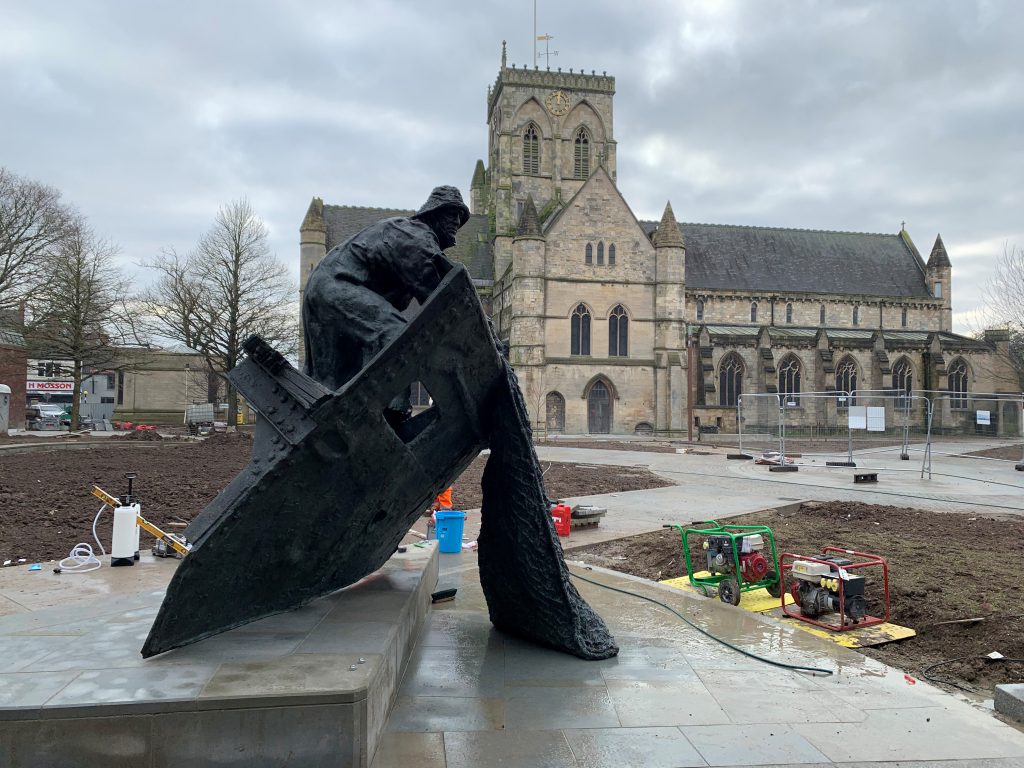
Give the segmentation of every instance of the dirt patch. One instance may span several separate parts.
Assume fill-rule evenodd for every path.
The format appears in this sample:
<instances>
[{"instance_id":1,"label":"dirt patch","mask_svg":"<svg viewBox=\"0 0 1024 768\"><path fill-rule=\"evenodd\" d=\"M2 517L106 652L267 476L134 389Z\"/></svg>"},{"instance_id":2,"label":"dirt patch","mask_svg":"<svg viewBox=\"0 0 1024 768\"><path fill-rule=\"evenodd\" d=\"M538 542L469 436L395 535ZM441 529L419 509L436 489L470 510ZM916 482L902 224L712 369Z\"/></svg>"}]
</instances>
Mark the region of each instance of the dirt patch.
<instances>
[{"instance_id":1,"label":"dirt patch","mask_svg":"<svg viewBox=\"0 0 1024 768\"><path fill-rule=\"evenodd\" d=\"M994 684L1024 682L1024 663L986 662L980 657L995 650L1009 658L1024 659L1024 607L1019 586L1024 582L1024 560L1020 555L1024 524L1019 518L999 518L937 513L901 507L871 505L849 502L810 502L791 512L758 513L729 519L729 523L766 525L772 528L779 550L812 556L827 544L885 556L889 563L892 622L916 629L918 637L863 651L868 655L917 676L932 665L947 661L929 673L931 679L948 681L991 697ZM684 574L679 533L667 530L572 550L572 558L659 581ZM984 621L949 624L941 623L976 618Z\"/></svg>"},{"instance_id":2,"label":"dirt patch","mask_svg":"<svg viewBox=\"0 0 1024 768\"><path fill-rule=\"evenodd\" d=\"M962 455L1005 460L1019 462L1024 458L1024 445L1014 445L982 450L969 453Z\"/></svg>"},{"instance_id":3,"label":"dirt patch","mask_svg":"<svg viewBox=\"0 0 1024 768\"><path fill-rule=\"evenodd\" d=\"M665 487L673 484L644 469L632 467L541 461L545 489L552 500L581 496ZM486 458L481 456L473 462L453 485L453 503L456 509L478 509L482 503L481 480Z\"/></svg>"},{"instance_id":4,"label":"dirt patch","mask_svg":"<svg viewBox=\"0 0 1024 768\"><path fill-rule=\"evenodd\" d=\"M124 436L132 445L107 443L113 438L98 439L86 449L67 449L55 444L51 449L0 455L0 561L24 558L31 562L64 558L78 541L94 544L90 526L101 503L89 494L94 484L117 496L126 492L125 472L137 472L134 489L142 504L145 518L171 532L182 530L174 523L188 523L249 462L253 439L249 432L219 433L199 442L148 437L156 433L143 431ZM659 487L672 484L640 468L542 462L546 489L551 499ZM470 509L481 506L480 484L485 458L476 459L453 485L455 508ZM101 541L109 547L111 516L105 513L96 529Z\"/></svg>"},{"instance_id":5,"label":"dirt patch","mask_svg":"<svg viewBox=\"0 0 1024 768\"><path fill-rule=\"evenodd\" d=\"M157 442L166 439L154 430L139 430L126 433L122 435L116 435L107 439L123 441L134 441Z\"/></svg>"}]
</instances>

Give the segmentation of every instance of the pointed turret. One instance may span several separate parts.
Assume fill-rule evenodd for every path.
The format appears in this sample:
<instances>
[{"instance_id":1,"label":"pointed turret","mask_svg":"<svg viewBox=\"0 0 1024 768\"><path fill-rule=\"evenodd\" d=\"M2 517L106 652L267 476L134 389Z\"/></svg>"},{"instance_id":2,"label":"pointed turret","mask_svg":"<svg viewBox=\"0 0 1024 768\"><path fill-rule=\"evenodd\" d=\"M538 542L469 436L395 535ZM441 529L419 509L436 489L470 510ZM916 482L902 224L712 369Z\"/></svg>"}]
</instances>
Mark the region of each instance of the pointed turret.
<instances>
[{"instance_id":1,"label":"pointed turret","mask_svg":"<svg viewBox=\"0 0 1024 768\"><path fill-rule=\"evenodd\" d=\"M952 270L948 255L940 235L937 235L932 251L926 265L926 277L929 289L932 295L941 305L939 316L939 329L943 331L952 331L951 276Z\"/></svg>"},{"instance_id":2,"label":"pointed turret","mask_svg":"<svg viewBox=\"0 0 1024 768\"><path fill-rule=\"evenodd\" d=\"M300 227L300 261L299 304L301 308L304 297L304 289L310 273L326 254L327 231L324 216L324 204L322 199L318 197L313 197ZM301 342L302 334L300 326L299 340L299 356L300 368L304 364L305 354L305 346Z\"/></svg>"},{"instance_id":3,"label":"pointed turret","mask_svg":"<svg viewBox=\"0 0 1024 768\"><path fill-rule=\"evenodd\" d=\"M684 247L684 240L673 212L670 201L666 205L660 224L652 237L652 241L656 248L671 247L676 247L680 248Z\"/></svg>"},{"instance_id":4,"label":"pointed turret","mask_svg":"<svg viewBox=\"0 0 1024 768\"><path fill-rule=\"evenodd\" d=\"M660 222L652 237L655 254L654 348L656 381L659 394L655 427L659 431L674 431L687 428L688 419L684 418L688 404L688 390L682 386L686 356L682 351L686 334L685 243L670 202L667 202ZM692 373L695 381L699 381L701 368L698 361L693 371L685 370L686 375Z\"/></svg>"},{"instance_id":5,"label":"pointed turret","mask_svg":"<svg viewBox=\"0 0 1024 768\"><path fill-rule=\"evenodd\" d=\"M471 182L470 195L470 203L471 213L476 214L482 214L486 213L485 207L486 193L486 171L482 159L478 159L476 164Z\"/></svg>"},{"instance_id":6,"label":"pointed turret","mask_svg":"<svg viewBox=\"0 0 1024 768\"><path fill-rule=\"evenodd\" d=\"M524 205L523 212L517 226L517 239L521 237L534 237L543 238L543 234L541 228L539 219L532 195L528 195Z\"/></svg>"},{"instance_id":7,"label":"pointed turret","mask_svg":"<svg viewBox=\"0 0 1024 768\"><path fill-rule=\"evenodd\" d=\"M326 232L325 223L323 217L323 202L321 198L313 197L300 228L300 232L308 230L320 232Z\"/></svg>"},{"instance_id":8,"label":"pointed turret","mask_svg":"<svg viewBox=\"0 0 1024 768\"><path fill-rule=\"evenodd\" d=\"M941 235L937 235L936 240L927 263L928 268L943 267L951 267L951 266Z\"/></svg>"}]
</instances>

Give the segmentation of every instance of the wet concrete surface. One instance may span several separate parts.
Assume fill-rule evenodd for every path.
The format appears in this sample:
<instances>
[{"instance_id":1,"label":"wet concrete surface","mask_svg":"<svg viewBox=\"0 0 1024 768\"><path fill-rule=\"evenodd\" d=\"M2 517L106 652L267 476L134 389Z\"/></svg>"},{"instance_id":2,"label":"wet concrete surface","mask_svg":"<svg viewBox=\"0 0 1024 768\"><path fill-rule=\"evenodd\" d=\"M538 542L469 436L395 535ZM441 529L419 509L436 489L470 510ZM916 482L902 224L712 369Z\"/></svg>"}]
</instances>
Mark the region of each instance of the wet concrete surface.
<instances>
[{"instance_id":1,"label":"wet concrete surface","mask_svg":"<svg viewBox=\"0 0 1024 768\"><path fill-rule=\"evenodd\" d=\"M580 592L605 618L622 647L618 658L591 663L525 643L491 628L478 583L473 553L443 555L438 588L458 587L457 600L434 606L404 679L373 767L384 768L414 764L428 768L492 765L513 766L651 766L667 768L712 765L876 765L927 766L938 760L944 766L1024 766L1024 734L981 708L859 654L739 609L613 572L571 565L572 573L600 582L601 587L576 579ZM831 670L831 675L781 669L737 652L693 630L664 608L606 587L635 592L668 604L707 631L743 649L774 661Z\"/></svg>"}]
</instances>

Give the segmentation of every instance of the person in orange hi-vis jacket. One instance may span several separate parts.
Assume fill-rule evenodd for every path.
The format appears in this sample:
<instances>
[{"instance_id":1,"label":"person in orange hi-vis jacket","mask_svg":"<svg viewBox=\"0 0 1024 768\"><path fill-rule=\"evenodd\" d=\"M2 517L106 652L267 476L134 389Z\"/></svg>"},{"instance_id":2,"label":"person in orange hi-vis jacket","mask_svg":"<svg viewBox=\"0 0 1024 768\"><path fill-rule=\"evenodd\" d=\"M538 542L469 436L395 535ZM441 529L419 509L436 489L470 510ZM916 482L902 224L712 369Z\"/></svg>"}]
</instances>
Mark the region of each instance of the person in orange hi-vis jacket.
<instances>
[{"instance_id":1,"label":"person in orange hi-vis jacket","mask_svg":"<svg viewBox=\"0 0 1024 768\"><path fill-rule=\"evenodd\" d=\"M450 510L453 508L452 493L452 488L448 487L434 499L432 509L433 511L442 510Z\"/></svg>"}]
</instances>

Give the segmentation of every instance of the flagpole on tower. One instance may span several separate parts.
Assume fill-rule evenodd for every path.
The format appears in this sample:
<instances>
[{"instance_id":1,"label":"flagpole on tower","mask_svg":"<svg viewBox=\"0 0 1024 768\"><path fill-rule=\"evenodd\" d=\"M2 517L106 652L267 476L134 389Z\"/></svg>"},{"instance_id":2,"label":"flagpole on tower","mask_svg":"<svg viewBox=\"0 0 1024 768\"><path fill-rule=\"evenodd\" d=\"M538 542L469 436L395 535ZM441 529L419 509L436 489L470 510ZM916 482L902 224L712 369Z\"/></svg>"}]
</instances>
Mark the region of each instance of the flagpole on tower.
<instances>
[{"instance_id":1,"label":"flagpole on tower","mask_svg":"<svg viewBox=\"0 0 1024 768\"><path fill-rule=\"evenodd\" d=\"M533 20L534 24L533 43L533 64L536 65L537 59L537 48L536 44L537 40L537 0L534 0L533 7Z\"/></svg>"}]
</instances>

